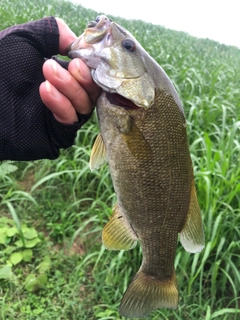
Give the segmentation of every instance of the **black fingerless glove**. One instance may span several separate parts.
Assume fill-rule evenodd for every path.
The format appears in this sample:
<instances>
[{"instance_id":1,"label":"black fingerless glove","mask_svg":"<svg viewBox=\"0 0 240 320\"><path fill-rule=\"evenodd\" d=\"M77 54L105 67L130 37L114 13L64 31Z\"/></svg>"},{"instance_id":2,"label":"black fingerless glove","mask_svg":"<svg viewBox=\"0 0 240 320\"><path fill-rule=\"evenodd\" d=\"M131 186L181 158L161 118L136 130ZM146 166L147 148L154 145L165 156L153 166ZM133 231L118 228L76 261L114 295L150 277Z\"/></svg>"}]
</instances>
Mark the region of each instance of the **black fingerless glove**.
<instances>
[{"instance_id":1,"label":"black fingerless glove","mask_svg":"<svg viewBox=\"0 0 240 320\"><path fill-rule=\"evenodd\" d=\"M78 129L89 119L90 115L82 115L78 114L79 121L74 124L68 125L60 123L55 119L53 115L42 102L39 92L39 86L45 80L42 71L43 64L47 58L50 58L58 53L59 39L59 32L55 17L51 17L20 25L14 26L0 32L0 160L33 160L46 158L51 159L57 158L59 154L59 149L69 147L73 144ZM60 61L56 59L61 65L67 69L69 63L65 61Z\"/></svg>"}]
</instances>

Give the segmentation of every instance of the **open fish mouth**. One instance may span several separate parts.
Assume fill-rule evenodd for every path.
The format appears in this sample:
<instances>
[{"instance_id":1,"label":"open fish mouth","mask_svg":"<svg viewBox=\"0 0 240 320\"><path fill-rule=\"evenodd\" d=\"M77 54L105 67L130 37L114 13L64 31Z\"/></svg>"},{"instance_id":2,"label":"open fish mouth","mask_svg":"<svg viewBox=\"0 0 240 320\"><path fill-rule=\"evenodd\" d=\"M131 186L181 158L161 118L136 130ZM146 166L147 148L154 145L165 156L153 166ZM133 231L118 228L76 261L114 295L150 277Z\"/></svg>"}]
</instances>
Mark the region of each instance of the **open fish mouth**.
<instances>
[{"instance_id":1,"label":"open fish mouth","mask_svg":"<svg viewBox=\"0 0 240 320\"><path fill-rule=\"evenodd\" d=\"M103 19L102 16L98 15L100 16L97 16L95 20L89 22L87 26L89 27L87 28L92 28L96 27L99 22L101 22L101 19ZM109 25L112 21L112 20L106 17L104 17L105 23L108 22Z\"/></svg>"},{"instance_id":2,"label":"open fish mouth","mask_svg":"<svg viewBox=\"0 0 240 320\"><path fill-rule=\"evenodd\" d=\"M148 71L148 67L144 62L144 53L142 56L140 46L137 41L129 32L103 15L99 15L95 20L89 22L88 26L82 34L68 47L67 52L68 56L72 59L79 58L90 68L93 80L105 91L115 95L107 95L108 101L113 105L121 107L130 110L141 108L145 110L149 109L153 104L155 93L155 84ZM137 92L133 89L137 87Z\"/></svg>"},{"instance_id":3,"label":"open fish mouth","mask_svg":"<svg viewBox=\"0 0 240 320\"><path fill-rule=\"evenodd\" d=\"M140 107L139 107L130 100L124 97L119 94L115 93L112 93L106 92L106 97L110 103L117 106L122 107L126 109L140 109Z\"/></svg>"}]
</instances>

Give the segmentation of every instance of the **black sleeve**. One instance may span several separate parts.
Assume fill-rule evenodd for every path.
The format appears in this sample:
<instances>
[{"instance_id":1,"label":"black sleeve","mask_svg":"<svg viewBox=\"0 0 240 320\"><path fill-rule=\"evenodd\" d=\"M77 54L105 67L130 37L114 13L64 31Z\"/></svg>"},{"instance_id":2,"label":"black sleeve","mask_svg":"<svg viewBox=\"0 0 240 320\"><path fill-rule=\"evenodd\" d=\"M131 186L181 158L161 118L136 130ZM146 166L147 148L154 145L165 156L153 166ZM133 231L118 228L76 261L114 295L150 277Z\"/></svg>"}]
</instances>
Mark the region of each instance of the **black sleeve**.
<instances>
[{"instance_id":1,"label":"black sleeve","mask_svg":"<svg viewBox=\"0 0 240 320\"><path fill-rule=\"evenodd\" d=\"M21 25L14 26L0 32L0 160L33 160L46 158L51 159L58 157L60 148L67 148L73 144L75 139L77 130L89 119L90 115L82 115L78 114L79 121L71 125L62 124L56 121L53 115L42 102L39 92L39 85L45 80L42 71L42 66L45 60L58 53L59 38L58 27L54 17L50 17ZM60 64L67 68L68 63L64 62Z\"/></svg>"}]
</instances>

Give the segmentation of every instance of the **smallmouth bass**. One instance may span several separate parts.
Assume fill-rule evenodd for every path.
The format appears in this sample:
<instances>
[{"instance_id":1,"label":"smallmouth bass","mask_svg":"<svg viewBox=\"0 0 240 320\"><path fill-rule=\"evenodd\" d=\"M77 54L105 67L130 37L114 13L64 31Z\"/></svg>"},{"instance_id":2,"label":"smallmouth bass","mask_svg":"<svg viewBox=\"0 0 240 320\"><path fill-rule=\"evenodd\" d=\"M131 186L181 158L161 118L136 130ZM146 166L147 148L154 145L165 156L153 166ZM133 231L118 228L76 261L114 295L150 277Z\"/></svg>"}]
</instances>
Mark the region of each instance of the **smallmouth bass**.
<instances>
[{"instance_id":1,"label":"smallmouth bass","mask_svg":"<svg viewBox=\"0 0 240 320\"><path fill-rule=\"evenodd\" d=\"M96 108L100 131L92 150L90 165L92 170L108 162L110 172L117 198L112 217L104 228L102 236L104 246L109 249L118 250L130 250L139 240L142 250L142 264L123 296L120 307L120 315L134 319L145 317L153 310L159 308L178 308L178 289L174 266L178 235L183 246L189 252L200 252L204 246L204 236L201 216L195 189L193 171L187 138L185 117L181 102L169 78L163 70L129 32L102 14L89 23L88 27L84 32L71 46L68 54L70 58L81 58L90 68L93 79L102 89Z\"/></svg>"}]
</instances>

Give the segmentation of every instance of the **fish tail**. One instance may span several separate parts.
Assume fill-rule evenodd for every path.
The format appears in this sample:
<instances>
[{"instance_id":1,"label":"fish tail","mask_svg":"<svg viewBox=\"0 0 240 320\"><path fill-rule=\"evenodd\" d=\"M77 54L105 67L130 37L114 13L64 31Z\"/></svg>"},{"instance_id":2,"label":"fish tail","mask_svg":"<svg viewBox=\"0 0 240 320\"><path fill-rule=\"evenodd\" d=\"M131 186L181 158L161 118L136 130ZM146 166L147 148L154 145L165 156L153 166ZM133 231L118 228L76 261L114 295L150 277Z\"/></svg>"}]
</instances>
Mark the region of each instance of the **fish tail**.
<instances>
[{"instance_id":1,"label":"fish tail","mask_svg":"<svg viewBox=\"0 0 240 320\"><path fill-rule=\"evenodd\" d=\"M135 276L125 293L122 299L120 307L120 314L125 317L134 318L141 318L145 317L153 310L159 308L163 308L176 309L178 305L178 292L176 276L174 270L172 277L166 280L160 280L150 275L146 274L140 270Z\"/></svg>"}]
</instances>

